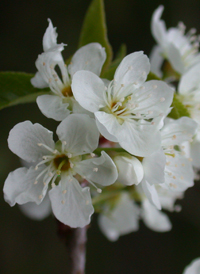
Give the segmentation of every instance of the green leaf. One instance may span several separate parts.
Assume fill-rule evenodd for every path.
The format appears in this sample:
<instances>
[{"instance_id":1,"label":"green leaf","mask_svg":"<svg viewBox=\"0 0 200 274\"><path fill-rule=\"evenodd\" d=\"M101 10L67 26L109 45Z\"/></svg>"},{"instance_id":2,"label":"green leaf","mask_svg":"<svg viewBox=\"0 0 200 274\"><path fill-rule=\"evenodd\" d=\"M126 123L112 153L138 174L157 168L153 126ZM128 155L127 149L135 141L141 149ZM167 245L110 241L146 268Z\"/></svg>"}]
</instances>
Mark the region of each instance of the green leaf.
<instances>
[{"instance_id":1,"label":"green leaf","mask_svg":"<svg viewBox=\"0 0 200 274\"><path fill-rule=\"evenodd\" d=\"M190 117L190 115L187 109L178 98L177 94L174 94L173 102L172 103L171 107L173 107L172 111L169 113L168 117L175 119L178 119L184 116Z\"/></svg>"},{"instance_id":2,"label":"green leaf","mask_svg":"<svg viewBox=\"0 0 200 274\"><path fill-rule=\"evenodd\" d=\"M104 70L104 71L101 75L102 78L107 78L105 79L112 80L114 78L114 74L116 70L116 69L119 65L122 60L126 55L126 45L124 44L122 44L116 56L116 57L113 61L109 66L108 69Z\"/></svg>"},{"instance_id":3,"label":"green leaf","mask_svg":"<svg viewBox=\"0 0 200 274\"><path fill-rule=\"evenodd\" d=\"M93 0L90 5L85 16L79 42L79 47L81 47L89 43L96 42L100 43L105 49L106 50L107 58L104 65L103 70L109 65L112 59L112 49L107 37L107 32L106 21L105 17L104 4L103 0Z\"/></svg>"},{"instance_id":4,"label":"green leaf","mask_svg":"<svg viewBox=\"0 0 200 274\"><path fill-rule=\"evenodd\" d=\"M46 93L50 90L47 88L43 89L39 89L35 88L31 85L30 79L35 75L31 74L28 74L20 72L0 72L0 109L10 106L22 103L34 102L38 96Z\"/></svg>"}]
</instances>

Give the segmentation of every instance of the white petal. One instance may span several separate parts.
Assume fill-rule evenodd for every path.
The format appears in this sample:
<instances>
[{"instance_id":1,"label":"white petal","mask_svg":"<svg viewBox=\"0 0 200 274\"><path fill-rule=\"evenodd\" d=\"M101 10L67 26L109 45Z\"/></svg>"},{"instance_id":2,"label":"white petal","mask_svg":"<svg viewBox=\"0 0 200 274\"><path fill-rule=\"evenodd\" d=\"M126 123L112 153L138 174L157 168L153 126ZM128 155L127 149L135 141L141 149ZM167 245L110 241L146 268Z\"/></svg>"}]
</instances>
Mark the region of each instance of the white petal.
<instances>
[{"instance_id":1,"label":"white petal","mask_svg":"<svg viewBox=\"0 0 200 274\"><path fill-rule=\"evenodd\" d=\"M122 154L115 157L114 156L114 161L117 167L118 171L118 176L117 181L125 185L131 185L136 184L136 185L140 183L143 178L144 174L144 172L143 167L141 163L136 157L128 155L128 157Z\"/></svg>"},{"instance_id":2,"label":"white petal","mask_svg":"<svg viewBox=\"0 0 200 274\"><path fill-rule=\"evenodd\" d=\"M136 107L134 111L142 114L145 113L152 112L152 114L148 115L148 118L155 118L160 117L162 120L162 116L167 114L169 111L170 106L172 102L174 93L171 87L170 87L164 82L162 81L152 80L147 82L143 85L143 89L139 91L139 99L136 98L138 105L137 109Z\"/></svg>"},{"instance_id":3,"label":"white petal","mask_svg":"<svg viewBox=\"0 0 200 274\"><path fill-rule=\"evenodd\" d=\"M80 115L81 114L72 114L65 119L61 122L57 129L57 136L58 134L60 140L62 141L66 141L66 149L71 153L74 155L79 155L92 152L97 148L99 139L99 134L98 130L96 126L95 120L84 114Z\"/></svg>"},{"instance_id":4,"label":"white petal","mask_svg":"<svg viewBox=\"0 0 200 274\"><path fill-rule=\"evenodd\" d=\"M188 188L193 186L194 184L194 174L192 166L192 164L188 159L181 155L177 153L176 152L174 157L166 155L166 161L167 163L165 169L165 182L168 187L173 191L184 191Z\"/></svg>"},{"instance_id":5,"label":"white petal","mask_svg":"<svg viewBox=\"0 0 200 274\"><path fill-rule=\"evenodd\" d=\"M38 106L41 111L46 117L51 118L57 121L61 121L67 117L70 113L70 110L68 110L69 103L64 103L62 98L58 96L54 95L42 95L37 97L37 102Z\"/></svg>"},{"instance_id":6,"label":"white petal","mask_svg":"<svg viewBox=\"0 0 200 274\"><path fill-rule=\"evenodd\" d=\"M152 153L160 148L161 143L161 139L160 134L157 130L153 125L139 125L125 121L122 126L122 130L117 132L115 136L117 137L120 145L126 150L130 153L134 155L143 157L151 155Z\"/></svg>"},{"instance_id":7,"label":"white petal","mask_svg":"<svg viewBox=\"0 0 200 274\"><path fill-rule=\"evenodd\" d=\"M88 187L82 188L79 183L75 178L71 177L65 177L63 176L58 186L56 186L49 191L49 196L51 201L53 213L58 220L67 225L74 228L77 227L83 227L90 223L90 218L94 211L92 204L90 193Z\"/></svg>"},{"instance_id":8,"label":"white petal","mask_svg":"<svg viewBox=\"0 0 200 274\"><path fill-rule=\"evenodd\" d=\"M41 76L45 82L47 82L51 90L56 94L62 96L62 91L65 87L69 86L71 82L69 78L68 72L63 59L61 52L64 48L64 44L61 44L52 49L39 55L37 60L36 61L36 66ZM62 79L61 80L56 70L57 66L61 73L62 77Z\"/></svg>"},{"instance_id":9,"label":"white petal","mask_svg":"<svg viewBox=\"0 0 200 274\"><path fill-rule=\"evenodd\" d=\"M135 82L139 86L144 83L150 70L150 65L148 57L144 55L142 51L138 52L135 52L128 55L124 58L116 70L114 77L115 81L117 82L126 86L126 85L131 84Z\"/></svg>"},{"instance_id":10,"label":"white petal","mask_svg":"<svg viewBox=\"0 0 200 274\"><path fill-rule=\"evenodd\" d=\"M151 204L156 206L160 211L161 207L158 195L157 190L156 190L154 185L150 185L145 179L146 178L144 178L141 183L142 187L143 190L146 196Z\"/></svg>"},{"instance_id":11,"label":"white petal","mask_svg":"<svg viewBox=\"0 0 200 274\"><path fill-rule=\"evenodd\" d=\"M180 145L184 142L186 141L190 141L192 137L196 133L198 125L193 119L186 117L182 117L176 120L168 119L164 120L166 122L164 126L161 130L162 142L162 146L168 147L172 145Z\"/></svg>"},{"instance_id":12,"label":"white petal","mask_svg":"<svg viewBox=\"0 0 200 274\"><path fill-rule=\"evenodd\" d=\"M42 202L38 205L32 202L29 202L25 204L21 205L19 205L20 210L25 214L23 215L25 215L31 219L36 220L42 220L49 216L50 215L52 210L51 209L51 204L48 195L46 195Z\"/></svg>"},{"instance_id":13,"label":"white petal","mask_svg":"<svg viewBox=\"0 0 200 274\"><path fill-rule=\"evenodd\" d=\"M194 140L191 144L191 148L190 146L191 152L191 158L193 159L192 164L195 167L199 169L200 169L200 141L198 140Z\"/></svg>"},{"instance_id":14,"label":"white petal","mask_svg":"<svg viewBox=\"0 0 200 274\"><path fill-rule=\"evenodd\" d=\"M114 138L116 138L121 146L130 153L134 155L141 156L148 156L156 150L160 148L161 139L160 134L156 128L152 125L138 125L137 122L133 122L125 121L121 126L117 119L114 115L105 113L106 112L101 111L95 113L95 116L101 124L105 127L109 134L115 137L111 139L108 140L114 141L116 140ZM105 138L109 139L109 135L107 134L104 135L105 132L101 127L98 127L101 133Z\"/></svg>"},{"instance_id":15,"label":"white petal","mask_svg":"<svg viewBox=\"0 0 200 274\"><path fill-rule=\"evenodd\" d=\"M153 230L153 231L160 232L165 232L171 230L172 226L169 219L167 215L162 212L157 210L154 206L149 203L148 200L145 200L142 204L143 209L142 212L142 218L146 226Z\"/></svg>"},{"instance_id":16,"label":"white petal","mask_svg":"<svg viewBox=\"0 0 200 274\"><path fill-rule=\"evenodd\" d=\"M71 78L77 71L82 70L87 70L92 72L96 74L96 75L100 75L101 69L105 61L106 57L105 47L104 49L99 43L91 43L82 47L78 50L76 52L73 57L71 61L71 63L68 67Z\"/></svg>"},{"instance_id":17,"label":"white petal","mask_svg":"<svg viewBox=\"0 0 200 274\"><path fill-rule=\"evenodd\" d=\"M49 87L48 83L44 80L40 73L41 72L37 72L33 78L31 78L31 83L34 87L38 88L42 88L40 89L44 88Z\"/></svg>"},{"instance_id":18,"label":"white petal","mask_svg":"<svg viewBox=\"0 0 200 274\"><path fill-rule=\"evenodd\" d=\"M150 54L151 71L153 73L159 77L162 78L162 74L161 67L164 60L163 56L160 54L162 54L162 50L160 46L154 46Z\"/></svg>"},{"instance_id":19,"label":"white petal","mask_svg":"<svg viewBox=\"0 0 200 274\"><path fill-rule=\"evenodd\" d=\"M56 32L56 28L54 28L50 19L48 19L49 25L43 37L43 50L46 51L50 49L51 48L55 47L57 44L57 38L58 34Z\"/></svg>"},{"instance_id":20,"label":"white petal","mask_svg":"<svg viewBox=\"0 0 200 274\"><path fill-rule=\"evenodd\" d=\"M91 112L94 112L99 110L99 108L105 106L105 103L103 99L103 92L105 91L105 87L104 83L98 76L91 72L82 70L75 73L72 80L72 91L75 98L83 108L84 108Z\"/></svg>"},{"instance_id":21,"label":"white petal","mask_svg":"<svg viewBox=\"0 0 200 274\"><path fill-rule=\"evenodd\" d=\"M113 184L116 180L118 176L117 168L111 158L103 151L102 151L100 156L101 157L84 160L78 163L74 168L78 174L79 173L82 176L91 181L99 184L105 186Z\"/></svg>"},{"instance_id":22,"label":"white petal","mask_svg":"<svg viewBox=\"0 0 200 274\"><path fill-rule=\"evenodd\" d=\"M168 47L168 57L169 61L174 69L178 72L178 73L183 74L185 69L180 52L180 51L175 45L171 43Z\"/></svg>"},{"instance_id":23,"label":"white petal","mask_svg":"<svg viewBox=\"0 0 200 274\"><path fill-rule=\"evenodd\" d=\"M101 230L110 241L116 241L119 237L119 236L127 234L134 231L137 231L139 227L138 222L139 207L131 200L128 194L124 192L124 193L121 194L116 206L114 209L106 214L101 214L98 221Z\"/></svg>"},{"instance_id":24,"label":"white petal","mask_svg":"<svg viewBox=\"0 0 200 274\"><path fill-rule=\"evenodd\" d=\"M148 182L151 185L155 184L159 184L164 183L165 178L164 169L165 171L166 158L162 148L149 156L144 158L142 162L143 168L144 168L145 178Z\"/></svg>"},{"instance_id":25,"label":"white petal","mask_svg":"<svg viewBox=\"0 0 200 274\"><path fill-rule=\"evenodd\" d=\"M8 141L8 145L11 151L24 160L30 162L34 162L36 161L43 156L52 153L47 150L47 149L42 146L37 145L40 144L44 144L51 148L52 149L54 149L53 133L45 128L39 124L33 124L29 121L25 121L14 126L11 130L9 134Z\"/></svg>"},{"instance_id":26,"label":"white petal","mask_svg":"<svg viewBox=\"0 0 200 274\"><path fill-rule=\"evenodd\" d=\"M110 141L115 142L117 142L117 138L113 135L110 134L104 125L99 122L97 118L96 120L96 124L98 129L103 136ZM107 117L110 118L112 122L112 115L111 115Z\"/></svg>"},{"instance_id":27,"label":"white petal","mask_svg":"<svg viewBox=\"0 0 200 274\"><path fill-rule=\"evenodd\" d=\"M183 274L199 274L200 272L200 258L198 258L194 260L190 263L191 264L187 266L184 270Z\"/></svg>"},{"instance_id":28,"label":"white petal","mask_svg":"<svg viewBox=\"0 0 200 274\"><path fill-rule=\"evenodd\" d=\"M90 112L85 109L72 97L70 97L72 104L72 113L77 114L86 114L90 116L92 118L94 118L94 114Z\"/></svg>"},{"instance_id":29,"label":"white petal","mask_svg":"<svg viewBox=\"0 0 200 274\"><path fill-rule=\"evenodd\" d=\"M151 26L151 31L153 35L156 40L160 45L164 45L165 44L166 30L165 22L162 20L159 19L161 18L164 8L161 4L154 12L152 17Z\"/></svg>"},{"instance_id":30,"label":"white petal","mask_svg":"<svg viewBox=\"0 0 200 274\"><path fill-rule=\"evenodd\" d=\"M198 63L191 68L185 73L182 76L180 80L178 89L180 94L189 94L189 92L199 87L200 83L200 63Z\"/></svg>"},{"instance_id":31,"label":"white petal","mask_svg":"<svg viewBox=\"0 0 200 274\"><path fill-rule=\"evenodd\" d=\"M48 185L46 183L45 187L42 180L43 179L42 175L37 181L39 182L36 184L33 183L36 181L36 177L41 173L44 168L45 167L40 167L36 170L32 167L28 169L24 167L23 168L19 168L9 174L5 182L3 192L4 190L4 197L5 201L9 203L11 207L15 205L15 203L22 204L29 202L34 202L38 204L40 204L44 197L46 193Z\"/></svg>"}]
</instances>

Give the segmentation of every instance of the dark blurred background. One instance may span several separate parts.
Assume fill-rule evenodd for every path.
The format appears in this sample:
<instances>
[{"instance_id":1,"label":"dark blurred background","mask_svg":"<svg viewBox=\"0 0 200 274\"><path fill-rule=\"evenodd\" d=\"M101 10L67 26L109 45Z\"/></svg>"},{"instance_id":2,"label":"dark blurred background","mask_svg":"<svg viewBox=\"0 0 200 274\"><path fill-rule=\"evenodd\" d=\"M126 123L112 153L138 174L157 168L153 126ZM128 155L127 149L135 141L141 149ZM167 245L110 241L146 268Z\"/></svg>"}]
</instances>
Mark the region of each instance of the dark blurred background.
<instances>
[{"instance_id":1,"label":"dark blurred background","mask_svg":"<svg viewBox=\"0 0 200 274\"><path fill-rule=\"evenodd\" d=\"M115 243L109 242L101 233L98 228L95 215L88 233L87 256L86 274L97 274L181 274L184 268L193 259L200 256L200 186L197 182L196 186L187 191L184 199L180 203L184 209L179 213L173 213L169 214L174 227L170 233L155 233L146 228L142 223L138 232L122 237ZM63 54L65 58L73 54L76 49L82 22L90 0L56 0L28 1L0 0L0 70L7 71L21 71L35 73L36 69L34 64L38 54L42 52L42 38L47 25L47 18L51 18L58 31L58 42L63 42L68 44ZM52 216L40 222L30 220L23 215L17 206L12 208L4 202L2 194L0 200L1 213L0 232L0 274L30 274L34 273L49 274L57 273L62 274L67 273L68 261L64 245L59 240L56 233L56 222ZM160 2L156 0L149 1L113 0L105 0L105 4L109 39L113 47L115 54L122 42L127 44L128 53L142 49L148 55L154 43L150 30L150 23L152 12L161 4L165 5L164 18L168 26L175 26L179 21L183 21L188 28L195 27L200 33L200 1L195 0L167 1ZM6 140L10 129L17 123L26 120L40 123L52 130L56 128L56 123L50 119L45 119L40 113L36 104L20 105L0 111L0 141L1 145L0 154L0 179L2 187L7 174L11 171L20 166L19 159L8 150Z\"/></svg>"}]
</instances>

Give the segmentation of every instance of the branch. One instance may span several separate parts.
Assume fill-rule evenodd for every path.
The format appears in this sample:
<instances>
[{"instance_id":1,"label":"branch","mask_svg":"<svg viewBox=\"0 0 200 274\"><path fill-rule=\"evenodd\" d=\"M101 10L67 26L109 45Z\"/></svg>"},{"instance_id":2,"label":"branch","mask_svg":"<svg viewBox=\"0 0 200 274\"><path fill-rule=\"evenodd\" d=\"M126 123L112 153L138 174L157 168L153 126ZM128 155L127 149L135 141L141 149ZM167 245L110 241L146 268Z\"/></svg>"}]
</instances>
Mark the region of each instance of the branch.
<instances>
[{"instance_id":1,"label":"branch","mask_svg":"<svg viewBox=\"0 0 200 274\"><path fill-rule=\"evenodd\" d=\"M57 230L59 238L65 243L67 248L70 260L71 267L71 271L70 274L84 274L85 272L85 264L86 258L85 260L86 254L86 250L85 246L87 239L87 235L86 237L88 226L81 228L72 228L68 226L61 223L61 222L57 221L58 223L58 230Z\"/></svg>"}]
</instances>

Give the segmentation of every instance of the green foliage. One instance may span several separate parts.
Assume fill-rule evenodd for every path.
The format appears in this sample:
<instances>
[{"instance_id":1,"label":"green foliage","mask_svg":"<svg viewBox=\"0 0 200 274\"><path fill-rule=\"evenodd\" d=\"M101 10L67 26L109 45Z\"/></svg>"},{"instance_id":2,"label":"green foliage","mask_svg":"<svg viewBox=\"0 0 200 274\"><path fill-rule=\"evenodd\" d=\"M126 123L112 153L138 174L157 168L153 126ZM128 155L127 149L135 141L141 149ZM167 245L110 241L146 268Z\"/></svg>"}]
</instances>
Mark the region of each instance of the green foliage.
<instances>
[{"instance_id":1,"label":"green foliage","mask_svg":"<svg viewBox=\"0 0 200 274\"><path fill-rule=\"evenodd\" d=\"M103 0L93 0L90 5L86 14L85 17L80 37L79 43L79 47L81 47L89 43L96 42L100 43L105 49L106 50L107 58L104 65L103 70L109 65L112 59L112 49L107 37L107 30L105 17L104 4Z\"/></svg>"},{"instance_id":2,"label":"green foliage","mask_svg":"<svg viewBox=\"0 0 200 274\"><path fill-rule=\"evenodd\" d=\"M178 119L184 116L190 117L190 115L187 109L182 103L179 99L177 95L178 94L174 94L173 102L172 103L171 107L173 107L172 111L169 113L168 117L175 119Z\"/></svg>"},{"instance_id":3,"label":"green foliage","mask_svg":"<svg viewBox=\"0 0 200 274\"><path fill-rule=\"evenodd\" d=\"M161 80L159 77L154 74L155 73L150 72L147 77L147 81L154 80Z\"/></svg>"},{"instance_id":4,"label":"green foliage","mask_svg":"<svg viewBox=\"0 0 200 274\"><path fill-rule=\"evenodd\" d=\"M35 75L18 72L0 72L0 109L2 109L9 106L18 104L23 103L33 102L36 100L37 96L43 94L47 93L49 89L38 89L33 87L30 81L30 79Z\"/></svg>"},{"instance_id":5,"label":"green foliage","mask_svg":"<svg viewBox=\"0 0 200 274\"><path fill-rule=\"evenodd\" d=\"M116 57L106 70L102 73L101 77L104 78L108 79L109 80L113 80L115 71L116 71L116 69L119 65L122 60L126 55L126 45L124 44L122 44L116 56Z\"/></svg>"}]
</instances>

